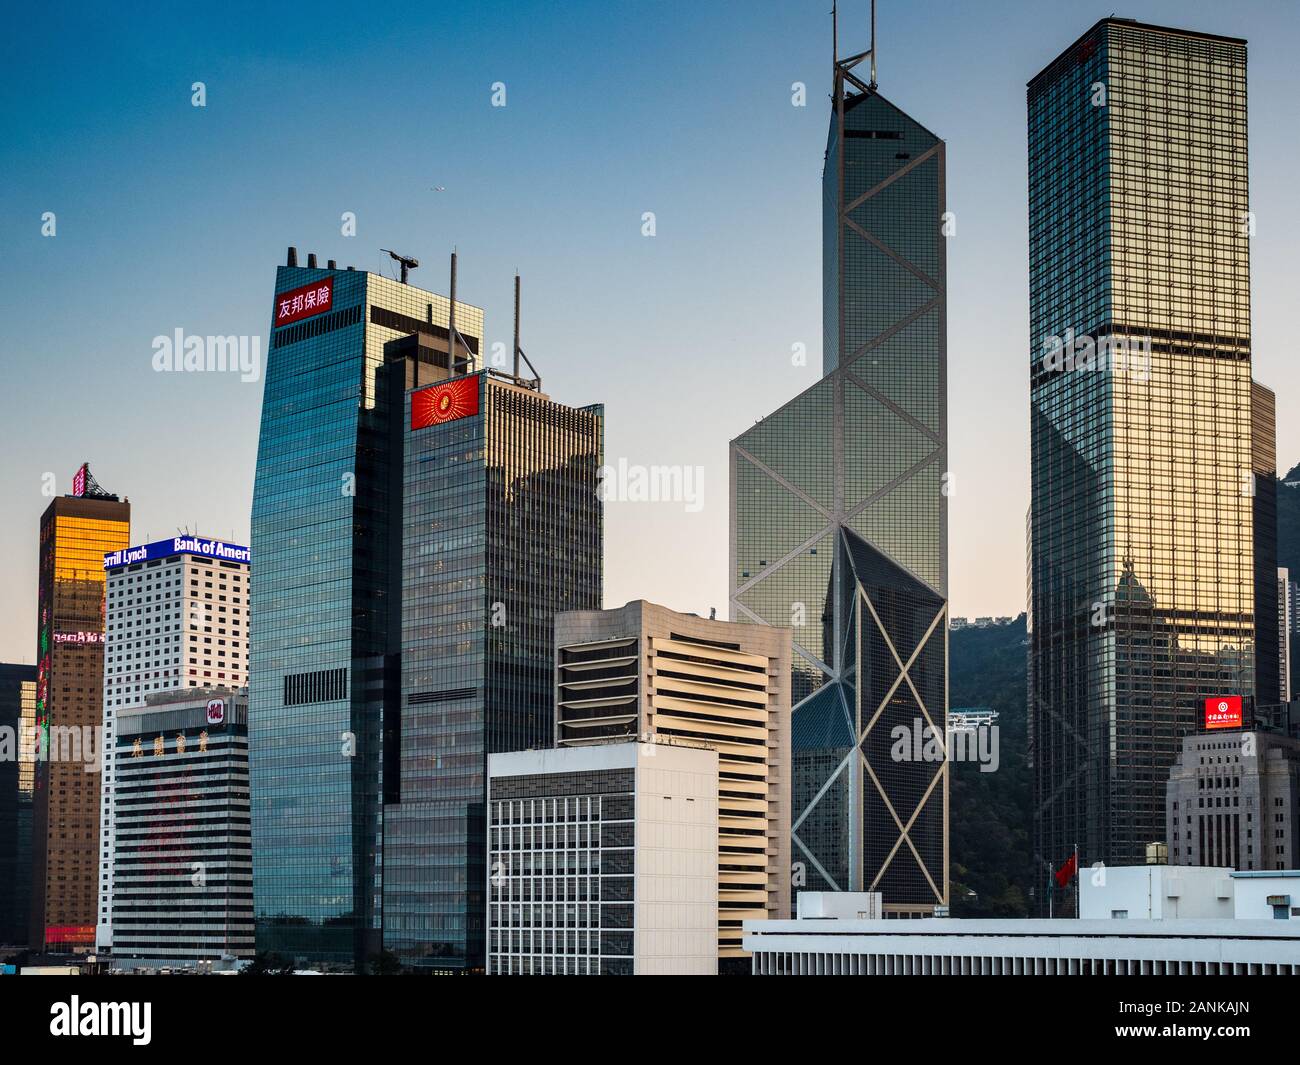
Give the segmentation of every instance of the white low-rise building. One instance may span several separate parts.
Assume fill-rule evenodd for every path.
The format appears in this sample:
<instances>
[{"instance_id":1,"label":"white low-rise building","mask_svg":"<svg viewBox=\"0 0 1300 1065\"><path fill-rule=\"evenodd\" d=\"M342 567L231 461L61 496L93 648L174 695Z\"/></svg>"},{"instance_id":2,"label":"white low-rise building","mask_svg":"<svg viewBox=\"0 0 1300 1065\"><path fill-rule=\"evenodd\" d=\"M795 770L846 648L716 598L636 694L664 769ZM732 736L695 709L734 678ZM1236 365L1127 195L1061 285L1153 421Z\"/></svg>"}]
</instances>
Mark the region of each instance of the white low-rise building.
<instances>
[{"instance_id":1,"label":"white low-rise building","mask_svg":"<svg viewBox=\"0 0 1300 1065\"><path fill-rule=\"evenodd\" d=\"M745 921L744 948L753 955L753 973L760 975L1214 975L1241 974L1300 975L1300 921L1215 919L1137 920L972 920L938 918L913 920L847 920Z\"/></svg>"},{"instance_id":2,"label":"white low-rise building","mask_svg":"<svg viewBox=\"0 0 1300 1065\"><path fill-rule=\"evenodd\" d=\"M1239 919L1296 919L1300 924L1300 870L1246 871L1232 873L1234 916Z\"/></svg>"},{"instance_id":3,"label":"white low-rise building","mask_svg":"<svg viewBox=\"0 0 1300 1065\"><path fill-rule=\"evenodd\" d=\"M1229 919L1234 918L1232 869L1226 868L1195 866L1140 865L1117 867L1099 867L1081 870L1079 876L1079 916L1083 919Z\"/></svg>"},{"instance_id":4,"label":"white low-rise building","mask_svg":"<svg viewBox=\"0 0 1300 1065\"><path fill-rule=\"evenodd\" d=\"M1214 975L1237 974L1300 975L1300 871L1240 872L1214 867L1149 865L1082 870L1079 891L1080 919L958 919L872 920L868 894L800 893L795 921L745 921L744 949L753 955L752 972L761 975L843 974L860 975Z\"/></svg>"}]
</instances>

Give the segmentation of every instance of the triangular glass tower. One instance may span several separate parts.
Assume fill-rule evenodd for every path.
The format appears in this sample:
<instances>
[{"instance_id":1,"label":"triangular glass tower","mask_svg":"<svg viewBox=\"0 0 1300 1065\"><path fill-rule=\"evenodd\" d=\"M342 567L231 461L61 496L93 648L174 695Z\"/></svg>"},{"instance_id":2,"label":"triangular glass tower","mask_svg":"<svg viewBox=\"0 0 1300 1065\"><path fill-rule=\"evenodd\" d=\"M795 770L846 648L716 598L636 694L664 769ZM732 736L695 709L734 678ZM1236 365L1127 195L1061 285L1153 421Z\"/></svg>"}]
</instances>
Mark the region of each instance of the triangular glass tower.
<instances>
[{"instance_id":1,"label":"triangular glass tower","mask_svg":"<svg viewBox=\"0 0 1300 1065\"><path fill-rule=\"evenodd\" d=\"M874 49L835 63L833 104L824 174L824 378L731 442L731 619L792 627L794 638L792 824L795 889L880 891L887 914L928 914L948 901L946 713L947 709L946 303L944 143L889 102L853 71Z\"/></svg>"}]
</instances>

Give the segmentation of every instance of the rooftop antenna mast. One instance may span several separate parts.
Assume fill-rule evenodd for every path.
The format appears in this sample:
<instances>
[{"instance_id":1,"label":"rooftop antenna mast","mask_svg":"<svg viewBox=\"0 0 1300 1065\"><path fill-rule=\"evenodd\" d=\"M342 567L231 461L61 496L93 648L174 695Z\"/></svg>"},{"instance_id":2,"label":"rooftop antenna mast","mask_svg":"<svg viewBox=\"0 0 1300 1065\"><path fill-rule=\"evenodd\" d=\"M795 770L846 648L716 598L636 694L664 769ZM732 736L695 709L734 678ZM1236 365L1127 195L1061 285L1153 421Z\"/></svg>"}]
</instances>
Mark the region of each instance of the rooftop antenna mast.
<instances>
[{"instance_id":1,"label":"rooftop antenna mast","mask_svg":"<svg viewBox=\"0 0 1300 1065\"><path fill-rule=\"evenodd\" d=\"M521 286L520 275L516 273L514 281L515 312L514 323L514 348L513 375L517 383L521 383L520 378L520 359L522 358L534 376L532 381L526 384L530 387L540 390L541 382L540 375L523 350L520 341L520 294Z\"/></svg>"},{"instance_id":2,"label":"rooftop antenna mast","mask_svg":"<svg viewBox=\"0 0 1300 1065\"><path fill-rule=\"evenodd\" d=\"M450 273L448 327L449 368L454 376L458 372L457 362L459 349L463 347L466 353L464 373L474 372L474 352L469 343L459 331L456 324L457 286L457 253L454 249L450 258Z\"/></svg>"},{"instance_id":3,"label":"rooftop antenna mast","mask_svg":"<svg viewBox=\"0 0 1300 1065\"><path fill-rule=\"evenodd\" d=\"M454 248L450 258L449 312L448 317L448 340L449 370L455 375L456 363L456 339L457 335L455 314L457 295L456 291L457 279L457 254Z\"/></svg>"},{"instance_id":4,"label":"rooftop antenna mast","mask_svg":"<svg viewBox=\"0 0 1300 1065\"><path fill-rule=\"evenodd\" d=\"M402 284L408 284L408 274L410 269L418 268L420 264L418 260L414 258L401 255L394 251L387 249L380 249L385 252L394 260L400 264L400 279Z\"/></svg>"},{"instance_id":5,"label":"rooftop antenna mast","mask_svg":"<svg viewBox=\"0 0 1300 1065\"><path fill-rule=\"evenodd\" d=\"M848 57L841 61L838 57L838 29L837 2L833 4L832 14L833 24L833 58L835 74L835 94L838 108L843 96L844 83L848 82L864 93L874 93L877 89L876 66L876 9L875 0L871 2L871 41L869 49ZM869 82L865 83L853 71L861 62L870 58L870 69Z\"/></svg>"}]
</instances>

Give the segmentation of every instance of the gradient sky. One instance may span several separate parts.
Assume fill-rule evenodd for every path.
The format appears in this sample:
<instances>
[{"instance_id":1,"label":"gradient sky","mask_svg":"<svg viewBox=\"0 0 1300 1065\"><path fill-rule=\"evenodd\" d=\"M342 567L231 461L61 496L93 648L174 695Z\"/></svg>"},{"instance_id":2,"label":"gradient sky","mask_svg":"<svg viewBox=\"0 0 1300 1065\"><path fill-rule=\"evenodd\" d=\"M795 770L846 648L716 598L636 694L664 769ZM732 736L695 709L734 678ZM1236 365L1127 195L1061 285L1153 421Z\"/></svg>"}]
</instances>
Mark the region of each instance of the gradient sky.
<instances>
[{"instance_id":1,"label":"gradient sky","mask_svg":"<svg viewBox=\"0 0 1300 1065\"><path fill-rule=\"evenodd\" d=\"M274 273L288 245L367 270L392 273L385 247L421 258L413 282L445 293L447 253L460 249L460 297L487 309L487 342L510 341L512 272L523 273L524 346L556 400L606 403L608 461L704 466L704 505L613 503L606 508L606 605L642 597L682 610L727 612L727 441L821 376L820 180L830 84L830 0L568 0L358 5L316 0L290 5L43 5L10 22L0 48L0 100L7 123L0 149L0 363L4 459L0 466L0 661L34 661L37 532L43 474L55 473L60 494L85 459L101 484L133 501L133 543L171 536L179 526L246 543L262 386L215 375L154 373L151 338L174 332L267 335ZM1255 376L1278 391L1280 463L1300 462L1300 373L1288 327L1300 273L1296 263L1300 6L1291 1L1046 3L1041 0L879 0L879 90L947 141L949 205L958 218L949 253L951 600L955 616L1023 611L1028 454L1025 82L1098 19L1109 14L1249 38ZM867 47L867 0L843 0L840 36L846 51ZM192 82L206 82L207 108L190 106ZM340 236L342 212L357 213L358 235ZM808 85L808 107L790 105L794 81ZM57 213L57 237L40 236L44 211ZM507 107L490 107L491 85L506 83ZM791 366L792 344L807 344L808 366ZM644 211L656 213L657 236L640 235Z\"/></svg>"}]
</instances>

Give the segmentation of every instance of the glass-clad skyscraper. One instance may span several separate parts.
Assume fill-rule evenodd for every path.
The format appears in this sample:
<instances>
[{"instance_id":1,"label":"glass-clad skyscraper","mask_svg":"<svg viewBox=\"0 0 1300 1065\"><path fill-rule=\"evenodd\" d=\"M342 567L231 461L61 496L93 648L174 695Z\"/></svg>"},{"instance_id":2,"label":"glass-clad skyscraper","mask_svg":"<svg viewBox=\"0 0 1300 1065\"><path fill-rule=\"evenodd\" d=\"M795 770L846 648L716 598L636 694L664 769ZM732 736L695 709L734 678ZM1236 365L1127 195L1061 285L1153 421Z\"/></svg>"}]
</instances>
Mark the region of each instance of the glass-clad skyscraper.
<instances>
[{"instance_id":1,"label":"glass-clad skyscraper","mask_svg":"<svg viewBox=\"0 0 1300 1065\"><path fill-rule=\"evenodd\" d=\"M485 968L486 860L486 755L554 745L554 619L562 611L599 609L602 592L602 508L598 478L603 456L603 408L574 408L555 402L531 383L489 371L407 391L402 510L400 723L385 736L384 879L384 945L406 964L434 970L473 971Z\"/></svg>"},{"instance_id":2,"label":"glass-clad skyscraper","mask_svg":"<svg viewBox=\"0 0 1300 1065\"><path fill-rule=\"evenodd\" d=\"M291 265L279 270L254 499L252 548L260 561L252 599L249 718L255 903L258 949L358 969L386 949L410 967L470 972L484 967L486 761L488 753L550 745L553 731L553 621L557 612L600 607L602 409L565 407L541 393L539 380L478 368L482 311L377 275Z\"/></svg>"},{"instance_id":3,"label":"glass-clad skyscraper","mask_svg":"<svg viewBox=\"0 0 1300 1065\"><path fill-rule=\"evenodd\" d=\"M389 400L380 372L393 342L411 342L413 363L429 381L473 368L482 334L482 311L460 302L454 311L458 344L449 346L449 299L369 272L298 265L294 250L277 273L253 502L251 545L260 565L252 595L249 729L257 948L298 958L349 965L380 950L382 941L383 704L396 685L398 626L391 570L401 535L393 527L392 445Z\"/></svg>"},{"instance_id":4,"label":"glass-clad skyscraper","mask_svg":"<svg viewBox=\"0 0 1300 1065\"><path fill-rule=\"evenodd\" d=\"M1096 24L1028 83L1029 250L1031 371L1030 722L1037 859L1060 865L1078 845L1080 862L1143 862L1148 843L1165 841L1164 787L1184 734L1197 727L1207 697L1255 694L1255 590L1252 533L1252 449L1245 41L1109 18Z\"/></svg>"},{"instance_id":5,"label":"glass-clad skyscraper","mask_svg":"<svg viewBox=\"0 0 1300 1065\"><path fill-rule=\"evenodd\" d=\"M792 680L792 852L796 890L878 890L889 913L930 913L948 897L946 725L947 685L945 167L943 142L884 98L853 71L862 56L835 63L833 103L823 181L824 374L820 381L731 442L731 619L792 627L795 663ZM901 729L919 742L896 743Z\"/></svg>"}]
</instances>

